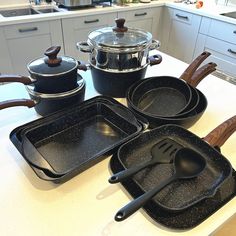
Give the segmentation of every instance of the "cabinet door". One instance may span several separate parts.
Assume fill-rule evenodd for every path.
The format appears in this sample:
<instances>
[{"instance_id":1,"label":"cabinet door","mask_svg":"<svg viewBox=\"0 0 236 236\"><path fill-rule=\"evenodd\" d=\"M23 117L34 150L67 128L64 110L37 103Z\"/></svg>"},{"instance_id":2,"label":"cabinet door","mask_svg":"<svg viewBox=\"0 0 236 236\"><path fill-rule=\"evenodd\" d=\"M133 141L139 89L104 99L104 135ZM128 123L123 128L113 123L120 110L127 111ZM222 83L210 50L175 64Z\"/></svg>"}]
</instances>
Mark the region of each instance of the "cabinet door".
<instances>
[{"instance_id":1,"label":"cabinet door","mask_svg":"<svg viewBox=\"0 0 236 236\"><path fill-rule=\"evenodd\" d=\"M168 16L170 17L165 34L166 34L165 39L167 40L167 44L165 48L167 53L185 62L189 63L192 61L196 42L199 29L201 21L201 17L197 15L182 11L172 9L168 8L167 13L166 19Z\"/></svg>"},{"instance_id":2,"label":"cabinet door","mask_svg":"<svg viewBox=\"0 0 236 236\"><path fill-rule=\"evenodd\" d=\"M105 27L114 25L115 23L115 18L117 17L117 13L110 13L112 14L95 15L79 17L67 19L63 19L62 22L64 40L65 50L65 54L67 55L75 58L82 61L88 61L89 56L87 53L81 52L78 50L76 46L77 42L86 41L87 41L88 35L93 30Z\"/></svg>"},{"instance_id":3,"label":"cabinet door","mask_svg":"<svg viewBox=\"0 0 236 236\"><path fill-rule=\"evenodd\" d=\"M8 51L7 42L5 38L4 32L4 28L2 26L0 29L0 50L1 54L0 59L0 74L6 74L13 73L12 69L10 56Z\"/></svg>"},{"instance_id":4,"label":"cabinet door","mask_svg":"<svg viewBox=\"0 0 236 236\"><path fill-rule=\"evenodd\" d=\"M118 12L118 17L120 18L124 18L127 20L126 21L125 25L130 27L139 28L149 32L152 33L154 39L159 39L159 25L161 10L163 8L159 7L154 7L156 8L149 9L129 10L131 11Z\"/></svg>"},{"instance_id":5,"label":"cabinet door","mask_svg":"<svg viewBox=\"0 0 236 236\"><path fill-rule=\"evenodd\" d=\"M50 21L48 22L39 22L14 25L4 27L5 36L8 48L8 51L11 59L12 73L26 75L24 74L28 74L27 68L27 64L31 61L37 58L44 56L45 50L53 45L61 45L62 47L61 54L64 54L62 35L62 33L60 25L60 21Z\"/></svg>"}]
</instances>

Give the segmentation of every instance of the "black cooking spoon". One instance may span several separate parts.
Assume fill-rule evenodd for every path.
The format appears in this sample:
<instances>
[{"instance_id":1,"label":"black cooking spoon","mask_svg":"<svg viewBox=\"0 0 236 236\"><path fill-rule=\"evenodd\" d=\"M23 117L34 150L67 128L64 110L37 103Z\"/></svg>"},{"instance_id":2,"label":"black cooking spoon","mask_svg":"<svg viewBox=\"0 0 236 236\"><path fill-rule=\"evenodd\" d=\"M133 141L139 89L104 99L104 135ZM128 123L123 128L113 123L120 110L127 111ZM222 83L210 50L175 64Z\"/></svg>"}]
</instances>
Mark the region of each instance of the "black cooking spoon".
<instances>
[{"instance_id":1,"label":"black cooking spoon","mask_svg":"<svg viewBox=\"0 0 236 236\"><path fill-rule=\"evenodd\" d=\"M121 171L111 176L109 180L107 181L112 184L120 182L126 179L135 174L141 170L147 167L157 164L164 164L171 163L175 154L182 146L176 142L168 138L162 140L154 145L151 149L152 159L148 161L144 162Z\"/></svg>"},{"instance_id":2,"label":"black cooking spoon","mask_svg":"<svg viewBox=\"0 0 236 236\"><path fill-rule=\"evenodd\" d=\"M203 171L206 165L206 161L204 157L203 157L198 153L191 149L187 148L183 148L179 150L178 150L175 155L173 164L174 170L174 174L168 179L159 184L158 186L145 193L132 201L118 211L115 216L115 220L118 221L123 221L139 209L144 205L151 199L162 189L167 185L174 181L178 179L188 179L196 177Z\"/></svg>"}]
</instances>

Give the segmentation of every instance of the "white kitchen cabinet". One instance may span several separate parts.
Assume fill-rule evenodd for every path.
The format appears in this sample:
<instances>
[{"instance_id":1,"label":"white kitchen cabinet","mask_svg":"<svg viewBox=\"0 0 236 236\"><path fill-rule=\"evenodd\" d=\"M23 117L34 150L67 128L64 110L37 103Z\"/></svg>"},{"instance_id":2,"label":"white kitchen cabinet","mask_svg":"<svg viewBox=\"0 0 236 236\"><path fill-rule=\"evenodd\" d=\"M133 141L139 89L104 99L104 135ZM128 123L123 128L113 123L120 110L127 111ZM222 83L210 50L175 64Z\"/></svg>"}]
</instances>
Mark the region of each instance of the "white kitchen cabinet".
<instances>
[{"instance_id":1,"label":"white kitchen cabinet","mask_svg":"<svg viewBox=\"0 0 236 236\"><path fill-rule=\"evenodd\" d=\"M198 15L189 13L190 12L181 11L176 9L165 7L163 10L162 27L161 50L162 51L185 62L190 63L193 59L195 46L202 17Z\"/></svg>"},{"instance_id":2,"label":"white kitchen cabinet","mask_svg":"<svg viewBox=\"0 0 236 236\"><path fill-rule=\"evenodd\" d=\"M133 10L118 12L118 17L121 18L125 18L126 20L125 25L129 27L133 27L142 29L152 33L154 39L160 40L160 19L161 15L162 7L155 7L153 8L147 8L135 10Z\"/></svg>"},{"instance_id":3,"label":"white kitchen cabinet","mask_svg":"<svg viewBox=\"0 0 236 236\"><path fill-rule=\"evenodd\" d=\"M2 26L0 29L0 54L1 52L0 61L0 74L13 73L11 64L11 60L10 55L8 51L7 42L4 33L4 29Z\"/></svg>"},{"instance_id":4,"label":"white kitchen cabinet","mask_svg":"<svg viewBox=\"0 0 236 236\"><path fill-rule=\"evenodd\" d=\"M10 57L11 69L9 71L5 70L4 73L10 73L26 75L28 74L27 65L30 61L40 57L44 56L45 50L53 45L59 45L62 47L61 54L64 54L62 33L61 28L60 20L53 20L49 21L26 23L5 26L2 28L4 36L5 42L8 52L5 53Z\"/></svg>"},{"instance_id":5,"label":"white kitchen cabinet","mask_svg":"<svg viewBox=\"0 0 236 236\"><path fill-rule=\"evenodd\" d=\"M94 14L87 16L75 17L77 18L62 19L63 34L64 38L65 54L72 57L76 58L78 60L84 61L88 61L89 55L85 53L79 51L76 46L77 42L86 41L87 41L88 35L90 32L96 29L114 25L115 23L115 18L117 17L117 13L115 11L114 13L100 14Z\"/></svg>"},{"instance_id":6,"label":"white kitchen cabinet","mask_svg":"<svg viewBox=\"0 0 236 236\"><path fill-rule=\"evenodd\" d=\"M211 56L204 62L214 61L217 65L217 70L227 75L235 77L236 75L236 39L235 41L236 35L236 25L204 17L201 26L196 45L195 52L195 56L199 54L205 50L211 52Z\"/></svg>"}]
</instances>

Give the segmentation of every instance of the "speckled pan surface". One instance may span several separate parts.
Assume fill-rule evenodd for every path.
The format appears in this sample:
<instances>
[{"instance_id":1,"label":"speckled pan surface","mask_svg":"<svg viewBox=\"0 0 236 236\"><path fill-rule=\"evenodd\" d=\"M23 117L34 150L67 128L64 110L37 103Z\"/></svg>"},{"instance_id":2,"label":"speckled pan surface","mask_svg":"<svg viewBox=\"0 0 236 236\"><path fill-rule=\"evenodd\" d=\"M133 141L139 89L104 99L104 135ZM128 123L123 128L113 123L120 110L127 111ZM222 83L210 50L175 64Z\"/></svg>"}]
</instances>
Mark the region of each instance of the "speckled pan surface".
<instances>
[{"instance_id":1,"label":"speckled pan surface","mask_svg":"<svg viewBox=\"0 0 236 236\"><path fill-rule=\"evenodd\" d=\"M218 189L214 196L210 198L204 199L197 203L193 206L186 209L182 211L175 212L168 211L164 209L157 204L150 200L143 208L148 215L150 217L157 223L167 228L178 230L188 230L195 227L201 223L222 207L236 195L236 172L233 170L232 174ZM131 178L121 183L127 191L133 198L136 198L144 193L143 189ZM119 161L115 152L110 160L110 168L113 173L116 173L123 170L124 168Z\"/></svg>"},{"instance_id":2,"label":"speckled pan surface","mask_svg":"<svg viewBox=\"0 0 236 236\"><path fill-rule=\"evenodd\" d=\"M197 177L189 180L177 180L163 188L153 199L156 204L170 211L181 211L198 202L215 194L217 189L231 174L232 169L231 165L227 159L212 147L195 135L194 134L179 126L171 125L166 125L150 131L143 133L122 145L118 150L118 157L119 161L123 166L123 168L129 168L142 162L149 161L152 157L151 150L154 145L164 139L168 138L181 145L181 146L190 148L199 153L206 159L207 165L203 172ZM145 192L151 190L160 183L170 177L173 173L173 163L168 164L158 164L144 169L136 174L132 177L133 181Z\"/></svg>"},{"instance_id":3,"label":"speckled pan surface","mask_svg":"<svg viewBox=\"0 0 236 236\"><path fill-rule=\"evenodd\" d=\"M127 108L111 98L99 96L83 102L79 105L61 111L24 125L13 130L10 135L11 140L28 163L29 158L24 151L22 144L22 137L25 136L32 143L35 148L41 155L53 168L57 173L65 173L60 176L56 176L40 167L36 168L36 174L41 178L47 180L55 180L58 182L62 182L92 166L100 161L110 152L115 149L124 142L138 134L142 130L141 126ZM44 175L38 173L43 171Z\"/></svg>"}]
</instances>

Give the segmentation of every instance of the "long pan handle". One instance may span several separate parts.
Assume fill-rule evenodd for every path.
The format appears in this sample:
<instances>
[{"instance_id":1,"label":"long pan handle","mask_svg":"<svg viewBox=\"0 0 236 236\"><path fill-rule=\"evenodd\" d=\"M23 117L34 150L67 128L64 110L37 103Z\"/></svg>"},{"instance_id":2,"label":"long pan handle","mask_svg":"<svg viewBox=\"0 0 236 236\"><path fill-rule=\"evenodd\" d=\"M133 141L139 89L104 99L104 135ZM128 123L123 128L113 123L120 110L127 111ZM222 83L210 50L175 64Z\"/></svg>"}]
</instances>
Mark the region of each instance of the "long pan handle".
<instances>
[{"instance_id":1,"label":"long pan handle","mask_svg":"<svg viewBox=\"0 0 236 236\"><path fill-rule=\"evenodd\" d=\"M36 103L34 100L26 99L15 99L11 100L7 100L2 102L0 102L0 110L11 107L20 106L27 106L29 108L33 107L37 104Z\"/></svg>"},{"instance_id":2,"label":"long pan handle","mask_svg":"<svg viewBox=\"0 0 236 236\"><path fill-rule=\"evenodd\" d=\"M6 75L2 74L1 76L0 74L0 83L9 82L18 82L23 84L26 85L32 84L35 81L30 78L25 76L17 75Z\"/></svg>"},{"instance_id":3,"label":"long pan handle","mask_svg":"<svg viewBox=\"0 0 236 236\"><path fill-rule=\"evenodd\" d=\"M188 81L189 81L196 70L205 59L211 55L211 53L206 51L205 51L199 55L187 68L182 74L180 77L180 79L182 79L188 83Z\"/></svg>"},{"instance_id":4,"label":"long pan handle","mask_svg":"<svg viewBox=\"0 0 236 236\"><path fill-rule=\"evenodd\" d=\"M236 130L236 115L235 115L218 126L213 130L206 136L202 139L211 145L212 146L216 146L221 147L225 142Z\"/></svg>"},{"instance_id":5,"label":"long pan handle","mask_svg":"<svg viewBox=\"0 0 236 236\"><path fill-rule=\"evenodd\" d=\"M196 87L205 77L211 73L216 70L216 68L217 64L212 62L210 62L206 64L195 71L193 75L187 82L187 83L193 87Z\"/></svg>"}]
</instances>

